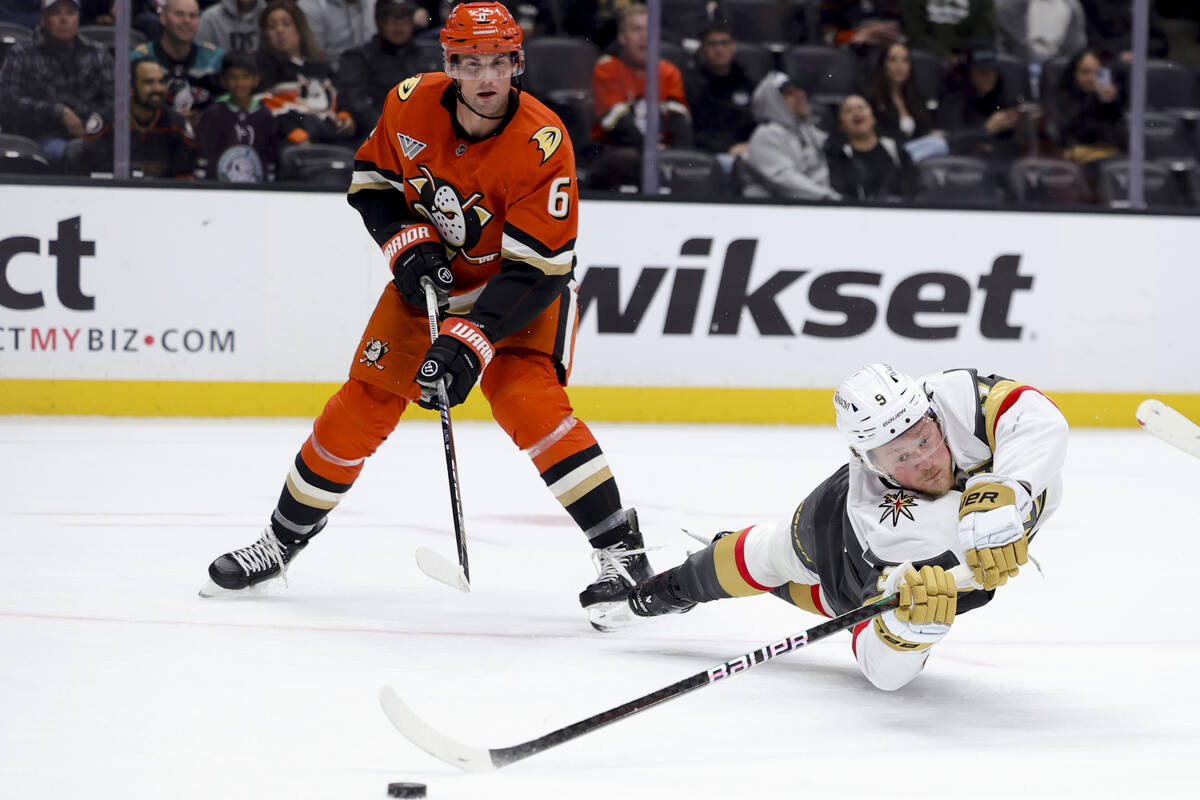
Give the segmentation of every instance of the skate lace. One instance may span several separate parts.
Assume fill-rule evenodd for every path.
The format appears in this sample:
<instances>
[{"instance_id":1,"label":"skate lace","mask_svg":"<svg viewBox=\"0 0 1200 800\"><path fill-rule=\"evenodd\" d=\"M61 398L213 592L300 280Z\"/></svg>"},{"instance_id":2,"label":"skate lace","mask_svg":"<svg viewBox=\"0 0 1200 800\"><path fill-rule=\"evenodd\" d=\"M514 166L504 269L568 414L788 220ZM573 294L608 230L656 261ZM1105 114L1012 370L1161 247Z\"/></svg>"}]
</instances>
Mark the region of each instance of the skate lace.
<instances>
[{"instance_id":1,"label":"skate lace","mask_svg":"<svg viewBox=\"0 0 1200 800\"><path fill-rule=\"evenodd\" d=\"M619 543L605 548L596 549L592 551L592 558L599 572L597 583L619 578L632 585L636 583L626 566L633 557L647 552L646 547L627 549Z\"/></svg>"},{"instance_id":2,"label":"skate lace","mask_svg":"<svg viewBox=\"0 0 1200 800\"><path fill-rule=\"evenodd\" d=\"M286 575L287 565L283 547L274 534L272 529L268 526L258 541L251 545L232 552L231 556L248 574L261 571L265 571L277 564L280 569L280 574L286 586Z\"/></svg>"}]
</instances>

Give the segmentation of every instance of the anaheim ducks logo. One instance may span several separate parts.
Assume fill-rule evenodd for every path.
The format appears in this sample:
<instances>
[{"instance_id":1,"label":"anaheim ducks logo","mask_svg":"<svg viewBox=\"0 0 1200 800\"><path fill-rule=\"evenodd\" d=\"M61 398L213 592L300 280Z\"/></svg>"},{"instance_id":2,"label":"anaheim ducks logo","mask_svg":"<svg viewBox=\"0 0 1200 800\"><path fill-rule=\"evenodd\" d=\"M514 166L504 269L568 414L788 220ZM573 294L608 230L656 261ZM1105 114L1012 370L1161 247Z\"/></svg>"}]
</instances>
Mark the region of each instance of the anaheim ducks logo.
<instances>
[{"instance_id":1,"label":"anaheim ducks logo","mask_svg":"<svg viewBox=\"0 0 1200 800\"><path fill-rule=\"evenodd\" d=\"M412 77L407 78L396 87L397 95L401 101L406 101L412 94L423 76L421 73Z\"/></svg>"},{"instance_id":2,"label":"anaheim ducks logo","mask_svg":"<svg viewBox=\"0 0 1200 800\"><path fill-rule=\"evenodd\" d=\"M536 143L543 153L541 163L545 163L556 151L562 143L564 139L563 132L558 127L552 126L544 126L534 133L530 140Z\"/></svg>"},{"instance_id":3,"label":"anaheim ducks logo","mask_svg":"<svg viewBox=\"0 0 1200 800\"><path fill-rule=\"evenodd\" d=\"M916 521L911 510L918 505L915 496L902 489L894 493L885 494L882 502L878 507L885 510L879 519L881 524L890 517L894 527L898 525L901 515L912 521Z\"/></svg>"},{"instance_id":4,"label":"anaheim ducks logo","mask_svg":"<svg viewBox=\"0 0 1200 800\"><path fill-rule=\"evenodd\" d=\"M498 258L499 252L475 256L467 252L478 244L484 227L495 216L478 202L485 197L482 193L476 192L465 198L452 184L433 175L425 164L417 166L423 177L411 178L407 181L419 194L418 200L412 204L413 208L437 227L443 242L447 247L457 251L465 259L477 265Z\"/></svg>"},{"instance_id":5,"label":"anaheim ducks logo","mask_svg":"<svg viewBox=\"0 0 1200 800\"><path fill-rule=\"evenodd\" d=\"M384 366L378 362L383 358L390 349L390 344L371 337L366 343L362 352L362 356L358 359L358 363L364 364L369 368L373 367L379 370L383 370Z\"/></svg>"}]
</instances>

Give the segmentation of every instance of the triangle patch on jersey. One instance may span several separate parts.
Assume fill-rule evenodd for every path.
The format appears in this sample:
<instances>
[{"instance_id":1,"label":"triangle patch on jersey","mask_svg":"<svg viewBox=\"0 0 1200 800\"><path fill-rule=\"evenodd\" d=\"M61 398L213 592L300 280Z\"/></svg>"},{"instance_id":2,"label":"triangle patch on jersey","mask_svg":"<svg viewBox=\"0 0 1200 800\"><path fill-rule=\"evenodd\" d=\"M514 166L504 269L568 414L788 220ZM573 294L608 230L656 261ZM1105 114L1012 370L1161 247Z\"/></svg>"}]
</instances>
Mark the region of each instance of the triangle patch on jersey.
<instances>
[{"instance_id":1,"label":"triangle patch on jersey","mask_svg":"<svg viewBox=\"0 0 1200 800\"><path fill-rule=\"evenodd\" d=\"M411 160L425 148L426 144L402 133L397 132L397 135L403 155L410 160Z\"/></svg>"}]
</instances>

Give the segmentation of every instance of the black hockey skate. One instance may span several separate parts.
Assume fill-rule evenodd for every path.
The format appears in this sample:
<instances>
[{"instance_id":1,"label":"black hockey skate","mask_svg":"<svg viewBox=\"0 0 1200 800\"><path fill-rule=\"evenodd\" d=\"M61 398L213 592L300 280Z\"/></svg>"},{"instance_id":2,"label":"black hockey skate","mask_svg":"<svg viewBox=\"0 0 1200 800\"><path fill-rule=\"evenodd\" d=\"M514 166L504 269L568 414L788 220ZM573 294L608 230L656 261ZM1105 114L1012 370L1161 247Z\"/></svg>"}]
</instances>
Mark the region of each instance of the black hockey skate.
<instances>
[{"instance_id":1,"label":"black hockey skate","mask_svg":"<svg viewBox=\"0 0 1200 800\"><path fill-rule=\"evenodd\" d=\"M585 588L579 595L580 604L587 611L590 623L599 631L609 631L633 622L633 616L627 601L629 591L637 584L651 577L654 573L645 554L644 542L638 527L636 512L630 509L628 513L628 532L615 544L594 550L592 556L599 572L598 579Z\"/></svg>"},{"instance_id":2,"label":"black hockey skate","mask_svg":"<svg viewBox=\"0 0 1200 800\"><path fill-rule=\"evenodd\" d=\"M277 577L283 577L286 585L286 572L288 564L307 546L308 542L321 528L304 537L278 537L269 523L258 540L253 544L222 555L212 562L209 568L209 580L198 593L203 597L211 597L241 591Z\"/></svg>"},{"instance_id":3,"label":"black hockey skate","mask_svg":"<svg viewBox=\"0 0 1200 800\"><path fill-rule=\"evenodd\" d=\"M655 576L635 586L628 594L628 605L634 614L641 617L648 617L676 613L685 613L695 607L697 603L686 595L679 583L677 567Z\"/></svg>"}]
</instances>

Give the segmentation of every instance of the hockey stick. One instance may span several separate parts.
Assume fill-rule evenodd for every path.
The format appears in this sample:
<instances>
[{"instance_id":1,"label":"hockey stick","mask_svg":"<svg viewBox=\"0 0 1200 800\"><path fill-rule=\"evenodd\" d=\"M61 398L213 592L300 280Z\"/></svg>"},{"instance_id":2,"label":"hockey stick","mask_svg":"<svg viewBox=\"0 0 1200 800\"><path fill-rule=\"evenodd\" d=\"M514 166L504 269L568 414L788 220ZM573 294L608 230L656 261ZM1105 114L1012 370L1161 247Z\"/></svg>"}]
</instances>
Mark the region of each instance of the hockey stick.
<instances>
[{"instance_id":1,"label":"hockey stick","mask_svg":"<svg viewBox=\"0 0 1200 800\"><path fill-rule=\"evenodd\" d=\"M871 604L850 611L805 631L768 644L633 700L526 742L509 747L485 748L464 744L441 733L415 714L390 686L382 687L380 699L384 712L395 727L414 744L440 760L468 772L487 772L527 758L649 708L745 671L750 668L873 618L899 605L899 593L894 593ZM962 589L973 585L972 571L961 564L949 572Z\"/></svg>"},{"instance_id":2,"label":"hockey stick","mask_svg":"<svg viewBox=\"0 0 1200 800\"><path fill-rule=\"evenodd\" d=\"M458 565L453 564L436 552L424 547L418 547L415 554L418 566L427 576L463 592L470 592L469 571L462 505L452 427L449 410L450 406L444 380L438 383L437 389L447 473L458 558ZM438 307L436 294L431 281L424 277L421 282L425 293L431 344L438 338Z\"/></svg>"},{"instance_id":3,"label":"hockey stick","mask_svg":"<svg viewBox=\"0 0 1200 800\"><path fill-rule=\"evenodd\" d=\"M1136 411L1136 420L1142 428L1153 435L1193 456L1200 458L1200 426L1185 417L1176 410L1156 399L1147 399L1140 404Z\"/></svg>"}]
</instances>

